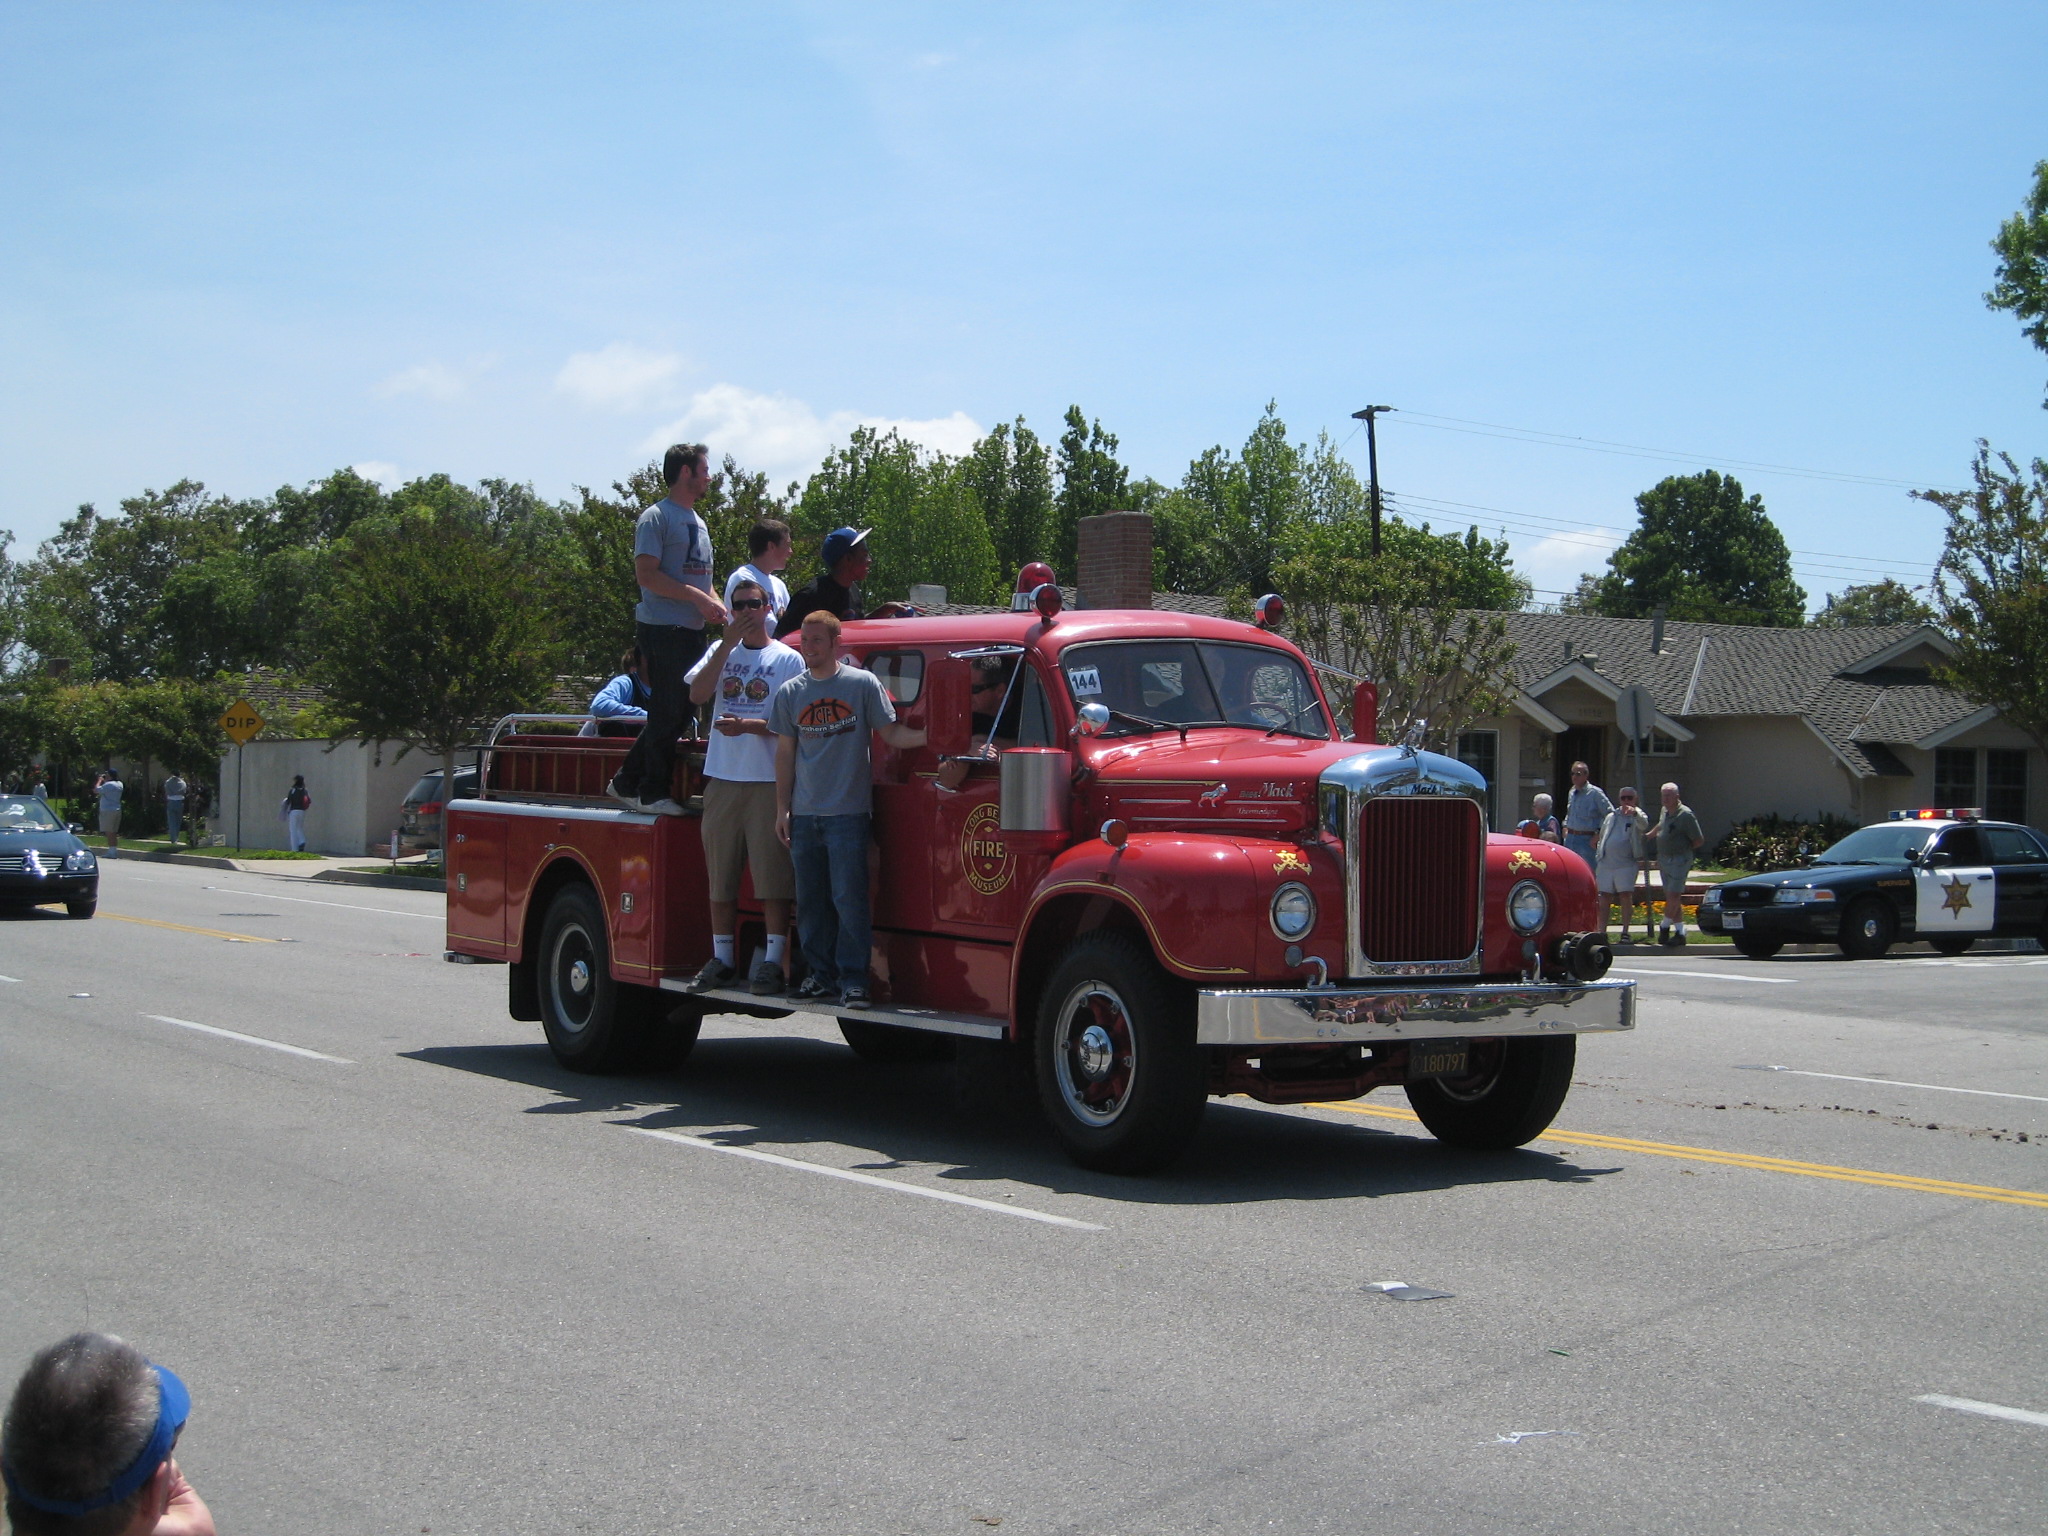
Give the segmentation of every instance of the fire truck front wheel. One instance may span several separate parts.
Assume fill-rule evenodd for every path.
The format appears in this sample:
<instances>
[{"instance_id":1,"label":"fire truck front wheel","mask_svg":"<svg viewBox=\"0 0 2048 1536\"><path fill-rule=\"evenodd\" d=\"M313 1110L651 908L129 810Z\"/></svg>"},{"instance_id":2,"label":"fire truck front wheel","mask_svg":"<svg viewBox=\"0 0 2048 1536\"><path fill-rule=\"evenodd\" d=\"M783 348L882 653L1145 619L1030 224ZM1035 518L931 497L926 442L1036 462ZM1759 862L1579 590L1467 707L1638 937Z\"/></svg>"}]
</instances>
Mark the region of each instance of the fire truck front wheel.
<instances>
[{"instance_id":1,"label":"fire truck front wheel","mask_svg":"<svg viewBox=\"0 0 2048 1536\"><path fill-rule=\"evenodd\" d=\"M1436 1139L1455 1146L1478 1150L1503 1150L1520 1146L1540 1135L1550 1125L1569 1091L1576 1052L1576 1036L1565 1035L1551 1038L1517 1038L1474 1044L1476 1070L1466 1077L1420 1080L1406 1085L1407 1098L1418 1117Z\"/></svg>"},{"instance_id":2,"label":"fire truck front wheel","mask_svg":"<svg viewBox=\"0 0 2048 1536\"><path fill-rule=\"evenodd\" d=\"M637 1061L647 1043L652 1004L660 995L644 996L651 990L617 983L610 973L606 923L597 898L587 885L571 884L556 892L542 926L539 949L538 988L543 1027L552 1053L563 1066L579 1072L600 1073L618 1070Z\"/></svg>"},{"instance_id":3,"label":"fire truck front wheel","mask_svg":"<svg viewBox=\"0 0 2048 1536\"><path fill-rule=\"evenodd\" d=\"M1040 1103L1065 1151L1081 1166L1105 1172L1139 1173L1157 1170L1178 1156L1193 1137L1207 1100L1207 1067L1194 1038L1192 1010L1183 988L1164 972L1143 945L1120 933L1096 933L1079 938L1068 950L1045 986L1035 1038Z\"/></svg>"}]
</instances>

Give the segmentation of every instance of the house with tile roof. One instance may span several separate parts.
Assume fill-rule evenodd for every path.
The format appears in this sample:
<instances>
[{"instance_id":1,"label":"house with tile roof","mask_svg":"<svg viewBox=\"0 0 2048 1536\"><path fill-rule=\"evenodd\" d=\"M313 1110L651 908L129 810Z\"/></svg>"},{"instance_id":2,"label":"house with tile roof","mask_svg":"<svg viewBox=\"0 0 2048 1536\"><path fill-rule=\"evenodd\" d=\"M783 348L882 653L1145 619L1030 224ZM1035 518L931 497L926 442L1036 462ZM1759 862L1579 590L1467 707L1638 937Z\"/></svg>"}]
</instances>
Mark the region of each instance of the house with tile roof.
<instances>
[{"instance_id":1,"label":"house with tile roof","mask_svg":"<svg viewBox=\"0 0 2048 1536\"><path fill-rule=\"evenodd\" d=\"M1791 629L1537 613L1507 615L1518 695L1508 715L1472 722L1456 743L1457 755L1485 773L1493 792L1492 825L1513 825L1539 791L1563 801L1573 760L1588 761L1594 781L1609 790L1637 782L1637 755L1615 721L1621 693L1636 684L1648 690L1658 715L1642 752L1639 785L1652 809L1658 784L1675 780L1712 841L1751 817L1773 813L1807 820L1825 812L1863 823L1882 819L1890 810L1920 806L1980 805L1987 816L2041 824L2048 819L2048 765L2039 746L2022 732L1933 678L1932 669L1953 652L1948 638L1929 626Z\"/></svg>"}]
</instances>

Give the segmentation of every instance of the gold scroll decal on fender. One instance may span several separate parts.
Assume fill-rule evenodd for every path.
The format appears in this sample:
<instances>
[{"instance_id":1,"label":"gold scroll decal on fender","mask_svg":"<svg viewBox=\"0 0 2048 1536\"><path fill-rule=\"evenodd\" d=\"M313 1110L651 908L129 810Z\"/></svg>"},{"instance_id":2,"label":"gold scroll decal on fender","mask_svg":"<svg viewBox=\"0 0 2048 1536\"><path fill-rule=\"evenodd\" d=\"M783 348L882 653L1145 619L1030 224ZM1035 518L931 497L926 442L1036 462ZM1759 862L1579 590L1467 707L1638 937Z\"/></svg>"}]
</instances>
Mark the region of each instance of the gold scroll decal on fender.
<instances>
[{"instance_id":1,"label":"gold scroll decal on fender","mask_svg":"<svg viewBox=\"0 0 2048 1536\"><path fill-rule=\"evenodd\" d=\"M1547 872L1547 861L1537 858L1526 850L1517 849L1509 856L1508 869L1511 874L1531 869L1541 872Z\"/></svg>"},{"instance_id":2,"label":"gold scroll decal on fender","mask_svg":"<svg viewBox=\"0 0 2048 1536\"><path fill-rule=\"evenodd\" d=\"M1273 867L1274 874L1286 874L1290 872L1308 873L1311 867L1308 859L1303 852L1290 848L1280 850L1275 856Z\"/></svg>"},{"instance_id":3,"label":"gold scroll decal on fender","mask_svg":"<svg viewBox=\"0 0 2048 1536\"><path fill-rule=\"evenodd\" d=\"M982 895L993 895L1005 889L1013 878L1014 869L1010 850L1000 828L1000 812L997 802L987 802L974 807L966 817L962 837L963 864L968 881Z\"/></svg>"}]
</instances>

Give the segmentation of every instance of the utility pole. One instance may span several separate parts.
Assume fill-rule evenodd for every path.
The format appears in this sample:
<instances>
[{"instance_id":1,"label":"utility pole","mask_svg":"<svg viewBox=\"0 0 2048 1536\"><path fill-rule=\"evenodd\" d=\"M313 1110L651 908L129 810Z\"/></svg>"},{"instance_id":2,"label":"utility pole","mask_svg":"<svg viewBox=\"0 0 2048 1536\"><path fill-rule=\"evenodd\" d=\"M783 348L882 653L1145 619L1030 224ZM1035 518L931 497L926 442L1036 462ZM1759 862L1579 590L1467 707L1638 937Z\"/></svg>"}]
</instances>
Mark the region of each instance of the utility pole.
<instances>
[{"instance_id":1,"label":"utility pole","mask_svg":"<svg viewBox=\"0 0 2048 1536\"><path fill-rule=\"evenodd\" d=\"M1363 409L1352 413L1354 418L1364 421L1368 437L1371 531L1372 556L1377 559L1381 553L1382 504L1377 467L1375 420L1377 414L1393 412L1396 408L1383 405L1370 405Z\"/></svg>"}]
</instances>

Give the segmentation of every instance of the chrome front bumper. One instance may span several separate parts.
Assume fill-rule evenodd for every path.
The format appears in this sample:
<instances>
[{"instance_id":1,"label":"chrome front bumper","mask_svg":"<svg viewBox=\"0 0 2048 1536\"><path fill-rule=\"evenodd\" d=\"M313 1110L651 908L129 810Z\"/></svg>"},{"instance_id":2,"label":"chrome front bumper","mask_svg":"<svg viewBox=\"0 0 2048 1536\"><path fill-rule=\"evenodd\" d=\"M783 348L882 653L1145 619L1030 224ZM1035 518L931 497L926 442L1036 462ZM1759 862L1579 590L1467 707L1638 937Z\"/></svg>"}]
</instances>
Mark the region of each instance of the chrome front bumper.
<instances>
[{"instance_id":1,"label":"chrome front bumper","mask_svg":"<svg viewBox=\"0 0 2048 1536\"><path fill-rule=\"evenodd\" d=\"M1342 983L1325 989L1203 990L1199 995L1197 1041L1204 1045L1244 1047L1287 1044L1360 1043L1459 1036L1481 1038L1621 1031L1633 1029L1636 985L1632 980L1586 983L1374 986Z\"/></svg>"}]
</instances>

